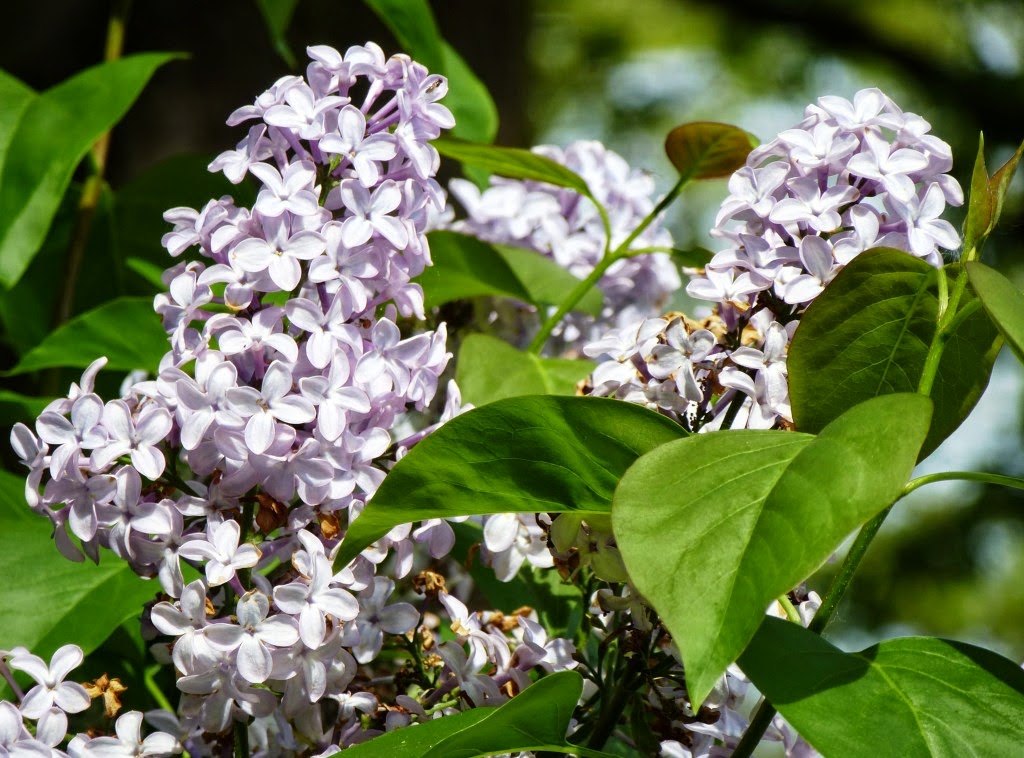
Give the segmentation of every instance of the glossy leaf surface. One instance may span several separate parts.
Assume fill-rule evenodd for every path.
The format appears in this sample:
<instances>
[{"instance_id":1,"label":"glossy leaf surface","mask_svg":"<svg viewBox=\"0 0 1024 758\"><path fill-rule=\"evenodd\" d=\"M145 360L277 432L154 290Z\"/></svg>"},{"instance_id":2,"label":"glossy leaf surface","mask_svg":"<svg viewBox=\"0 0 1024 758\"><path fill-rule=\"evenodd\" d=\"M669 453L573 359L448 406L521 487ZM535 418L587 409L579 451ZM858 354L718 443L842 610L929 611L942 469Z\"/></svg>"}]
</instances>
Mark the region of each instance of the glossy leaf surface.
<instances>
[{"instance_id":1,"label":"glossy leaf surface","mask_svg":"<svg viewBox=\"0 0 1024 758\"><path fill-rule=\"evenodd\" d=\"M879 248L862 253L843 269L804 314L794 336L788 358L790 400L797 429L814 434L852 406L877 395L917 390L938 321L937 270L922 260L895 249ZM932 390L935 407L932 428L921 452L925 456L962 423L986 386L998 348L998 332L980 309L964 321L947 342ZM947 268L949 279L956 278L958 267ZM971 296L966 292L960 307L968 306Z\"/></svg>"},{"instance_id":2,"label":"glossy leaf surface","mask_svg":"<svg viewBox=\"0 0 1024 758\"><path fill-rule=\"evenodd\" d=\"M627 471L614 495L613 529L630 577L662 617L682 653L689 692L700 703L754 635L770 602L802 581L821 565L850 532L896 500L909 476L928 427L932 403L922 396L902 394L871 399L842 415L816 437L793 432L737 430L695 435L660 447L642 457Z\"/></svg>"},{"instance_id":3,"label":"glossy leaf surface","mask_svg":"<svg viewBox=\"0 0 1024 758\"><path fill-rule=\"evenodd\" d=\"M90 68L24 103L22 91L16 106L0 108L0 136L10 134L0 170L0 284L10 287L18 281L42 243L76 167L98 138L120 120L158 67L176 56L152 53L132 56Z\"/></svg>"},{"instance_id":4,"label":"glossy leaf surface","mask_svg":"<svg viewBox=\"0 0 1024 758\"><path fill-rule=\"evenodd\" d=\"M540 357L517 349L502 340L487 335L471 334L464 340L459 350L456 377L464 401L478 406L509 397L525 395L575 395L577 383L589 375L595 364L590 361Z\"/></svg>"},{"instance_id":5,"label":"glossy leaf surface","mask_svg":"<svg viewBox=\"0 0 1024 758\"><path fill-rule=\"evenodd\" d=\"M524 396L498 401L456 417L420 442L393 468L359 517L351 524L334 565L339 569L398 524L430 518L512 512L555 512L608 513L614 488L627 468L642 454L686 434L677 424L645 408L610 399L586 397Z\"/></svg>"},{"instance_id":6,"label":"glossy leaf surface","mask_svg":"<svg viewBox=\"0 0 1024 758\"><path fill-rule=\"evenodd\" d=\"M152 298L118 298L73 319L52 332L43 342L25 354L15 367L6 373L12 375L52 367L86 367L102 355L108 358L107 369L130 371L138 368L155 371L160 360L168 349L167 337L161 326L159 316L154 313Z\"/></svg>"},{"instance_id":7,"label":"glossy leaf surface","mask_svg":"<svg viewBox=\"0 0 1024 758\"><path fill-rule=\"evenodd\" d=\"M966 644L928 637L914 637L889 640L855 653L846 653L798 625L767 617L738 663L747 675L789 722L823 755L875 758L879 756L916 756L1015 755L1024 743L1024 673L1018 665L988 650Z\"/></svg>"},{"instance_id":8,"label":"glossy leaf surface","mask_svg":"<svg viewBox=\"0 0 1024 758\"><path fill-rule=\"evenodd\" d=\"M695 180L727 177L744 165L749 154L756 144L749 133L735 126L714 122L695 122L680 125L669 132L665 144L666 154L684 180Z\"/></svg>"}]
</instances>

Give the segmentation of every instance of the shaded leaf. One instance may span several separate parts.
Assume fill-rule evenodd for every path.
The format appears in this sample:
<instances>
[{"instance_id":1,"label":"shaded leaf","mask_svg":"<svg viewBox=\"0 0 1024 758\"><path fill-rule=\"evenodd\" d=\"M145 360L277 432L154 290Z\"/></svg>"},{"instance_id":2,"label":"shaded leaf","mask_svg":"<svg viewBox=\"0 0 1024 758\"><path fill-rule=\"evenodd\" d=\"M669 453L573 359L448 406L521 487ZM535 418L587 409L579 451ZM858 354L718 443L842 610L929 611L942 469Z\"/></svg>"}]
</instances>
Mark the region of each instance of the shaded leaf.
<instances>
[{"instance_id":1,"label":"shaded leaf","mask_svg":"<svg viewBox=\"0 0 1024 758\"><path fill-rule=\"evenodd\" d=\"M557 306L574 287L578 285L580 280L553 260L532 250L495 244L494 248L509 266L529 293L529 302L539 305ZM592 287L572 310L587 313L596 317L601 315L603 304L602 292L596 287Z\"/></svg>"},{"instance_id":2,"label":"shaded leaf","mask_svg":"<svg viewBox=\"0 0 1024 758\"><path fill-rule=\"evenodd\" d=\"M583 179L573 171L546 157L524 149L494 146L447 138L436 139L433 143L441 155L504 177L537 181L572 189L587 197L591 197L589 189Z\"/></svg>"},{"instance_id":3,"label":"shaded leaf","mask_svg":"<svg viewBox=\"0 0 1024 758\"><path fill-rule=\"evenodd\" d=\"M735 126L714 122L695 122L680 125L671 130L666 138L665 151L683 180L706 179L727 177L744 165L749 154L757 143L749 133Z\"/></svg>"},{"instance_id":4,"label":"shaded leaf","mask_svg":"<svg viewBox=\"0 0 1024 758\"><path fill-rule=\"evenodd\" d=\"M702 247L695 247L687 249L672 249L670 255L674 263L679 267L694 268L703 268L712 260L714 253Z\"/></svg>"},{"instance_id":5,"label":"shaded leaf","mask_svg":"<svg viewBox=\"0 0 1024 758\"><path fill-rule=\"evenodd\" d=\"M979 262L967 263L968 274L973 288L985 309L1019 359L1024 363L1024 296L1007 278L997 271Z\"/></svg>"},{"instance_id":6,"label":"shaded leaf","mask_svg":"<svg viewBox=\"0 0 1024 758\"><path fill-rule=\"evenodd\" d=\"M131 56L90 68L30 100L20 112L0 169L0 283L9 287L18 281L42 243L75 169L94 142L123 116L157 68L177 56L153 53ZM11 129L10 124L4 124L2 131Z\"/></svg>"},{"instance_id":7,"label":"shaded leaf","mask_svg":"<svg viewBox=\"0 0 1024 758\"><path fill-rule=\"evenodd\" d=\"M427 268L416 280L423 288L426 307L432 308L454 300L488 295L513 298L526 302L533 302L531 296L510 266L494 247L473 237L448 231L437 231L429 233L428 238L433 265Z\"/></svg>"},{"instance_id":8,"label":"shaded leaf","mask_svg":"<svg viewBox=\"0 0 1024 758\"><path fill-rule=\"evenodd\" d=\"M816 436L784 431L726 431L695 435L659 447L639 459L626 473L614 495L613 530L627 568L636 586L657 610L681 650L688 688L696 708L754 635L770 602L804 580L826 560L850 532L892 503L907 482L928 426L932 403L924 396L903 394L878 397L852 408Z\"/></svg>"},{"instance_id":9,"label":"shaded leaf","mask_svg":"<svg viewBox=\"0 0 1024 758\"><path fill-rule=\"evenodd\" d=\"M161 326L159 317L154 312L151 298L126 298L113 300L71 320L54 331L37 346L24 355L15 367L4 373L13 375L50 367L71 367L84 368L102 355L108 358L107 369L128 371L138 369L155 370L160 360L169 348L167 336Z\"/></svg>"},{"instance_id":10,"label":"shaded leaf","mask_svg":"<svg viewBox=\"0 0 1024 758\"><path fill-rule=\"evenodd\" d=\"M1015 755L1024 743L1024 673L1018 665L990 651L967 644L926 637L913 637L886 641L856 653L845 653L799 625L767 617L739 661L745 674L792 725L822 754L856 758L876 758L881 755L911 756Z\"/></svg>"},{"instance_id":11,"label":"shaded leaf","mask_svg":"<svg viewBox=\"0 0 1024 758\"><path fill-rule=\"evenodd\" d=\"M484 334L470 334L463 342L459 350L456 371L456 379L464 400L478 406L505 398L524 395L575 395L576 384L590 374L595 365L592 361L551 358L543 358L520 350L499 339Z\"/></svg>"},{"instance_id":12,"label":"shaded leaf","mask_svg":"<svg viewBox=\"0 0 1024 758\"><path fill-rule=\"evenodd\" d=\"M364 0L390 30L405 52L431 72L444 75L448 81L448 91L442 103L451 110L456 123L451 133L460 138L485 143L491 142L496 134L498 123L497 109L487 89L462 58L441 36L429 4L424 0Z\"/></svg>"},{"instance_id":13,"label":"shaded leaf","mask_svg":"<svg viewBox=\"0 0 1024 758\"><path fill-rule=\"evenodd\" d=\"M273 47L290 69L295 69L297 65L297 60L285 37L295 10L299 0L255 0L263 18Z\"/></svg>"},{"instance_id":14,"label":"shaded leaf","mask_svg":"<svg viewBox=\"0 0 1024 758\"><path fill-rule=\"evenodd\" d=\"M938 322L937 269L903 251L878 247L860 254L845 267L802 315L788 354L789 391L796 427L814 434L844 411L865 400L881 394L916 391ZM932 427L922 449L922 457L928 454L961 424L987 385L998 347L998 332L981 310L967 318L947 342L932 391L935 406ZM949 266L946 275L955 279L959 267ZM960 307L968 307L973 296L966 292Z\"/></svg>"},{"instance_id":15,"label":"shaded leaf","mask_svg":"<svg viewBox=\"0 0 1024 758\"><path fill-rule=\"evenodd\" d=\"M109 553L100 565L70 562L58 552L50 536L52 530L46 519L35 517L29 522L6 511L0 513L0 526L3 532L4 548L0 553L0 604L5 618L0 627L0 648L9 649L16 645L23 645L46 660L62 644L75 643L87 654L97 647L124 621L139 616L143 605L159 591L159 584L136 577L126 564ZM21 507L28 511L22 500Z\"/></svg>"},{"instance_id":16,"label":"shaded leaf","mask_svg":"<svg viewBox=\"0 0 1024 758\"><path fill-rule=\"evenodd\" d=\"M340 569L397 524L438 517L518 512L557 512L608 513L617 480L640 455L686 434L678 424L642 407L606 398L543 396L523 396L495 402L459 415L417 444L389 473L360 516L351 524L334 564Z\"/></svg>"}]
</instances>

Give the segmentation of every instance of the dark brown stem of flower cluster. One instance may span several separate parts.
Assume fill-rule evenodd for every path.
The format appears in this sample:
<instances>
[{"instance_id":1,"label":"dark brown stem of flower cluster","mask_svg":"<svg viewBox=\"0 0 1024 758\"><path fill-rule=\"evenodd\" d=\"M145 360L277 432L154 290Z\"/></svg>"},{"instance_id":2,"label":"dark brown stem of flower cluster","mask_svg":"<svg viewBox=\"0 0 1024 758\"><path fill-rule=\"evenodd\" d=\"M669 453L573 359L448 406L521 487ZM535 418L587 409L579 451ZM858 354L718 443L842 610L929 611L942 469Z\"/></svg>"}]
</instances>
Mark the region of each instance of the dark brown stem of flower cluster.
<instances>
[{"instance_id":1,"label":"dark brown stem of flower cluster","mask_svg":"<svg viewBox=\"0 0 1024 758\"><path fill-rule=\"evenodd\" d=\"M55 327L67 321L71 316L77 287L77 280L102 192L111 132L106 131L93 146L90 156L92 171L85 183L77 209L73 232L66 264L66 272L57 306L54 322ZM125 24L132 0L115 0L108 25L104 57L105 63L120 59L123 49Z\"/></svg>"}]
</instances>

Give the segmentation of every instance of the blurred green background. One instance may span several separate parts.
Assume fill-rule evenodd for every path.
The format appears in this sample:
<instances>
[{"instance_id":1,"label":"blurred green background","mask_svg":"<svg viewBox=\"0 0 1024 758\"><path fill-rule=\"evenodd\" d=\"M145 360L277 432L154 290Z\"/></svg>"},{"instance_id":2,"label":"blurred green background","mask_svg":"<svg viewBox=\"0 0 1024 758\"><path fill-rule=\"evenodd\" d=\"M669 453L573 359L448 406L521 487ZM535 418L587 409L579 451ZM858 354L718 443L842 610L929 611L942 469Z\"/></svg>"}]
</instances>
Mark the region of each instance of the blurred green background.
<instances>
[{"instance_id":1,"label":"blurred green background","mask_svg":"<svg viewBox=\"0 0 1024 758\"><path fill-rule=\"evenodd\" d=\"M499 144L519 146L597 138L650 172L665 190L674 176L660 145L668 129L681 122L704 119L735 123L765 140L800 120L805 105L824 93L849 97L860 88L878 85L904 108L928 118L936 134L953 145L956 177L966 186L981 130L985 135L990 168L1002 163L1024 136L1024 4L1010 0L864 0L857 2L614 0L489 1L434 0L433 9L442 33L488 86L500 112ZM109 251L119 244L161 266L170 263L159 246L164 207L201 203L227 186L202 171L205 162L240 139L243 132L223 125L227 115L286 73L300 72L306 44L328 44L342 49L374 39L389 53L399 49L386 28L360 1L189 2L133 4L128 19L124 51L183 50L191 57L163 67L112 136L105 197L130 220L95 227L74 309L77 313L116 294L153 292L147 282L113 274ZM879 638L908 633L941 634L984 644L1018 660L1024 659L1024 497L1014 490L960 485L926 488L900 506L873 547L831 634L842 644L858 646ZM0 28L0 66L37 90L49 87L102 59L110 3L46 0L20 6ZM972 468L1023 476L1020 366L1004 354L978 412L925 465L931 470ZM3 297L4 342L0 349L3 369L48 330L49 295L20 283ZM716 247L706 233L726 190L724 181L694 187L668 214L678 244ZM1022 181L1018 176L984 257L1021 284ZM28 375L5 381L4 388L31 395L52 394L77 377L72 373L59 376ZM49 276L60 269L69 230L54 228L43 263ZM23 405L0 402L3 424L25 419ZM265 12L288 30L276 41L265 23ZM810 585L823 592L829 566ZM9 449L2 456L9 469L14 465Z\"/></svg>"}]
</instances>

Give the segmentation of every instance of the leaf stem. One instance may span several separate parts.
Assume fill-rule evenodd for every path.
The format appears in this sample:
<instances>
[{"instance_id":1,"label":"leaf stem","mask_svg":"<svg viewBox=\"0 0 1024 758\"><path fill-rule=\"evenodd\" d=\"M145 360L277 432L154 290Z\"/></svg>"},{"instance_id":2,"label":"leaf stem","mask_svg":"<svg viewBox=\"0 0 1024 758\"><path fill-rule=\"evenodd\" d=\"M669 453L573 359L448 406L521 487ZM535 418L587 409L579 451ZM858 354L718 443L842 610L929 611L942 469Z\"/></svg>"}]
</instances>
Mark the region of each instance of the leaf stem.
<instances>
[{"instance_id":1,"label":"leaf stem","mask_svg":"<svg viewBox=\"0 0 1024 758\"><path fill-rule=\"evenodd\" d=\"M861 527L842 564L839 571L833 580L819 608L807 628L818 635L822 633L832 618L867 550L893 506L891 505ZM756 712L736 749L731 758L749 758L760 741L777 711L766 699L762 698Z\"/></svg>"},{"instance_id":2,"label":"leaf stem","mask_svg":"<svg viewBox=\"0 0 1024 758\"><path fill-rule=\"evenodd\" d=\"M554 313L543 322L540 330L530 343L526 351L539 355L551 333L564 317L587 293L600 279L610 266L621 259L641 254L641 251L631 251L629 247L676 198L689 181L689 178L681 178L655 207L615 249L611 249L611 228L606 209L594 198L590 198L598 208L606 232L605 254L589 275L575 287L558 306Z\"/></svg>"},{"instance_id":3,"label":"leaf stem","mask_svg":"<svg viewBox=\"0 0 1024 758\"><path fill-rule=\"evenodd\" d=\"M966 267L962 267L948 299L947 307L942 308L941 296L946 278L944 269L939 271L940 293L938 324L927 354L918 387L917 392L929 397L937 375L944 348L949 338L955 330L970 313L963 315L958 313L959 304L968 282ZM963 310L968 312L969 306Z\"/></svg>"},{"instance_id":4,"label":"leaf stem","mask_svg":"<svg viewBox=\"0 0 1024 758\"><path fill-rule=\"evenodd\" d=\"M72 313L77 285L77 280L104 184L104 176L109 148L110 134L110 129L102 134L92 148L90 163L93 171L86 181L79 201L60 294L54 320L54 327L59 326L69 320ZM105 63L117 60L122 56L126 20L132 0L115 0L108 24L104 56Z\"/></svg>"},{"instance_id":5,"label":"leaf stem","mask_svg":"<svg viewBox=\"0 0 1024 758\"><path fill-rule=\"evenodd\" d=\"M966 480L1000 485L1018 489L1024 489L1024 479L991 473L964 471L954 471L950 472L942 472L919 477L910 481L904 488L902 495L904 496L924 485L941 481Z\"/></svg>"}]
</instances>

